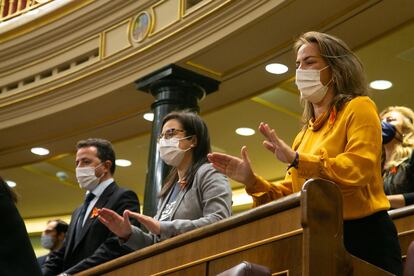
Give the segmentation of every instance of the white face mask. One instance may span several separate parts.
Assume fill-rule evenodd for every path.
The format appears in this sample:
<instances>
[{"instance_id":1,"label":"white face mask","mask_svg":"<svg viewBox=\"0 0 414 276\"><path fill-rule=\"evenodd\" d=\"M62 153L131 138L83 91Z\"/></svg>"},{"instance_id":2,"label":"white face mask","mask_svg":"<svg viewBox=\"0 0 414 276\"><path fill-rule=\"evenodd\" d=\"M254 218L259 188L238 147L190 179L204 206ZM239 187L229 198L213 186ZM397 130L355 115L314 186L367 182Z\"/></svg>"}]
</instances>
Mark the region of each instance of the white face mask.
<instances>
[{"instance_id":1,"label":"white face mask","mask_svg":"<svg viewBox=\"0 0 414 276\"><path fill-rule=\"evenodd\" d=\"M76 168L76 177L80 187L89 191L92 191L99 184L100 180L104 175L103 173L99 178L95 176L95 169L102 165L102 163L95 167L82 167Z\"/></svg>"},{"instance_id":2,"label":"white face mask","mask_svg":"<svg viewBox=\"0 0 414 276\"><path fill-rule=\"evenodd\" d=\"M41 236L41 243L42 247L43 247L50 250L51 249L52 249L54 244L53 237L51 235L45 234Z\"/></svg>"},{"instance_id":3,"label":"white face mask","mask_svg":"<svg viewBox=\"0 0 414 276\"><path fill-rule=\"evenodd\" d=\"M179 148L179 141L190 137L192 136L186 136L188 137L180 138L171 138L169 139L161 138L158 143L159 150L161 159L167 164L171 166L176 167L180 164L184 157L186 151L190 150L193 147L191 147L186 150Z\"/></svg>"},{"instance_id":4,"label":"white face mask","mask_svg":"<svg viewBox=\"0 0 414 276\"><path fill-rule=\"evenodd\" d=\"M296 71L296 84L301 93L301 97L306 100L314 104L319 102L323 99L326 94L328 90L329 85L332 80L325 86L321 83L320 76L320 72L330 66L329 65L319 70L310 69L306 70L298 69Z\"/></svg>"}]
</instances>

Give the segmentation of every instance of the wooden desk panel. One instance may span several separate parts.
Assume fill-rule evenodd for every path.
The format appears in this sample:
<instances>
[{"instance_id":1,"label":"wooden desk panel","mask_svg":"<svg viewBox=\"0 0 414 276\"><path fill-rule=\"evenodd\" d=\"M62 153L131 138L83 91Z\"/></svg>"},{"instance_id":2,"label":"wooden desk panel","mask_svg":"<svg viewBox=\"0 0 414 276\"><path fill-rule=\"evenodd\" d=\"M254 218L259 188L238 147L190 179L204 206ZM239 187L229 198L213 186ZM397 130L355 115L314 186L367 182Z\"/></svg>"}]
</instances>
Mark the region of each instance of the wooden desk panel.
<instances>
[{"instance_id":1,"label":"wooden desk panel","mask_svg":"<svg viewBox=\"0 0 414 276\"><path fill-rule=\"evenodd\" d=\"M243 261L248 261L269 267L275 275L295 275L356 275L369 276L392 275L347 253L343 245L342 206L342 196L338 187L334 183L324 180L319 179L308 181L301 192L253 209L216 223L183 234L124 256L80 273L78 275L109 275L113 276L136 275L214 275L227 269ZM411 224L401 213L397 223L400 229L408 229Z\"/></svg>"},{"instance_id":2,"label":"wooden desk panel","mask_svg":"<svg viewBox=\"0 0 414 276\"><path fill-rule=\"evenodd\" d=\"M301 275L302 269L301 261L302 255L302 232L301 232L291 236L272 242L230 254L218 259L213 260L209 262L209 270L207 275L212 276L217 274L244 261L261 264L270 268L272 272L278 272L289 271L289 276Z\"/></svg>"}]
</instances>

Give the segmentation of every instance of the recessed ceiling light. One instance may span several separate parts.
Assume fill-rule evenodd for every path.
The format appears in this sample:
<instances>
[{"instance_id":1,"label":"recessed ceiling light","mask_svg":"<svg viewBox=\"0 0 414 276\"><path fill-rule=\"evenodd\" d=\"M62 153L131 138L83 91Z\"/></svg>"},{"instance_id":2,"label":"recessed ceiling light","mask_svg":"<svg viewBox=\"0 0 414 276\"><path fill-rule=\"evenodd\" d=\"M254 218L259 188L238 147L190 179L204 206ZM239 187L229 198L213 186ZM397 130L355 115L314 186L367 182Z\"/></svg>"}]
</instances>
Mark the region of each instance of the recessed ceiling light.
<instances>
[{"instance_id":1,"label":"recessed ceiling light","mask_svg":"<svg viewBox=\"0 0 414 276\"><path fill-rule=\"evenodd\" d=\"M149 121L153 121L154 117L154 114L150 112L151 113L145 113L143 116L145 120Z\"/></svg>"},{"instance_id":2,"label":"recessed ceiling light","mask_svg":"<svg viewBox=\"0 0 414 276\"><path fill-rule=\"evenodd\" d=\"M17 183L16 185L16 182L10 180L6 180L7 185L12 188L16 187Z\"/></svg>"},{"instance_id":3,"label":"recessed ceiling light","mask_svg":"<svg viewBox=\"0 0 414 276\"><path fill-rule=\"evenodd\" d=\"M384 90L388 89L392 87L392 83L390 81L384 80L376 80L374 81L373 81L368 85L372 88L378 90Z\"/></svg>"},{"instance_id":4,"label":"recessed ceiling light","mask_svg":"<svg viewBox=\"0 0 414 276\"><path fill-rule=\"evenodd\" d=\"M255 131L253 129L249 128L242 127L244 128L237 128L235 132L240 135L243 136L250 136L255 134Z\"/></svg>"},{"instance_id":5,"label":"recessed ceiling light","mask_svg":"<svg viewBox=\"0 0 414 276\"><path fill-rule=\"evenodd\" d=\"M40 155L45 155L49 154L49 150L45 148L39 147L35 147L31 149L31 151L33 154Z\"/></svg>"},{"instance_id":6,"label":"recessed ceiling light","mask_svg":"<svg viewBox=\"0 0 414 276\"><path fill-rule=\"evenodd\" d=\"M282 74L287 72L288 71L288 67L286 65L278 63L273 63L266 65L266 67L265 68L267 72L274 74Z\"/></svg>"},{"instance_id":7,"label":"recessed ceiling light","mask_svg":"<svg viewBox=\"0 0 414 276\"><path fill-rule=\"evenodd\" d=\"M115 162L117 166L123 167L127 167L131 165L132 164L131 161L123 159L117 159Z\"/></svg>"}]
</instances>

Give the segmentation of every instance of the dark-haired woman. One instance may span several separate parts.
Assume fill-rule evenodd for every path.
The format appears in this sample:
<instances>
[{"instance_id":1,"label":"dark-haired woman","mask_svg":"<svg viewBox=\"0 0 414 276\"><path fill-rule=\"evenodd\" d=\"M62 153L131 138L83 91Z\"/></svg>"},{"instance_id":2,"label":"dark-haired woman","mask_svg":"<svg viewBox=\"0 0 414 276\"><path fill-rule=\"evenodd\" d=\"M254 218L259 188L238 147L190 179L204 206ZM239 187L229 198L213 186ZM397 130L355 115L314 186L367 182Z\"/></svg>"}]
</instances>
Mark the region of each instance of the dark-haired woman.
<instances>
[{"instance_id":1,"label":"dark-haired woman","mask_svg":"<svg viewBox=\"0 0 414 276\"><path fill-rule=\"evenodd\" d=\"M40 270L23 221L15 205L17 199L16 194L12 191L4 180L0 176L0 218L2 222L2 226L0 228L0 275L4 276L35 275L41 275Z\"/></svg>"},{"instance_id":2,"label":"dark-haired woman","mask_svg":"<svg viewBox=\"0 0 414 276\"><path fill-rule=\"evenodd\" d=\"M207 154L211 152L210 141L207 126L197 114L190 112L172 112L163 119L161 136L159 136L158 145L160 156L172 168L160 193L160 200L157 213L154 218L126 210L122 217L111 210L101 209L99 216L100 221L104 224L123 241L125 245L133 249L138 249L205 225L221 220L231 215L231 190L226 177L215 169L207 160ZM150 234L144 233L141 229L130 224L129 217L135 218L151 232Z\"/></svg>"}]
</instances>

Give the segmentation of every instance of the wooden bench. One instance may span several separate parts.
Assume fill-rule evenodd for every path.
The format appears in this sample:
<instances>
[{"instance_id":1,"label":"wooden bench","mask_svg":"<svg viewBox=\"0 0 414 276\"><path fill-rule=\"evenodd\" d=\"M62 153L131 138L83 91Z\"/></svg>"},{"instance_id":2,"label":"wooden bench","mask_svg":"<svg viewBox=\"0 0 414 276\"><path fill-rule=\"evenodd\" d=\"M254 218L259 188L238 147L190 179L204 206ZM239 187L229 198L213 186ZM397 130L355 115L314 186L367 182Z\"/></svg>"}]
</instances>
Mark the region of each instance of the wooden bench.
<instances>
[{"instance_id":1,"label":"wooden bench","mask_svg":"<svg viewBox=\"0 0 414 276\"><path fill-rule=\"evenodd\" d=\"M301 192L253 209L208 226L191 231L108 262L80 273L77 275L215 275L243 261L247 261L269 267L274 275L350 275L377 276L390 274L368 263L349 254L344 248L343 242L342 197L338 187L329 181L318 179L308 181ZM401 225L405 225L400 216Z\"/></svg>"}]
</instances>

